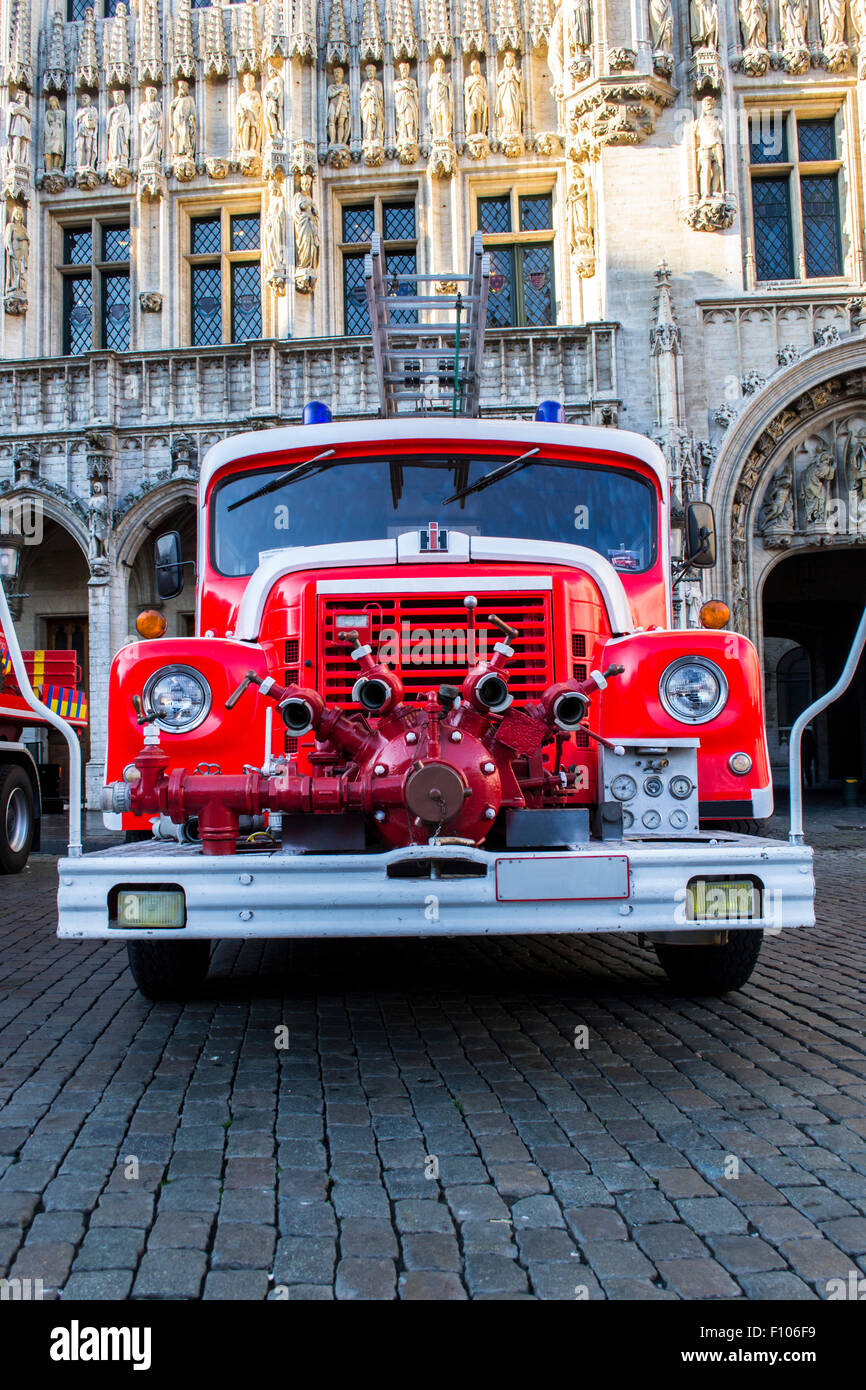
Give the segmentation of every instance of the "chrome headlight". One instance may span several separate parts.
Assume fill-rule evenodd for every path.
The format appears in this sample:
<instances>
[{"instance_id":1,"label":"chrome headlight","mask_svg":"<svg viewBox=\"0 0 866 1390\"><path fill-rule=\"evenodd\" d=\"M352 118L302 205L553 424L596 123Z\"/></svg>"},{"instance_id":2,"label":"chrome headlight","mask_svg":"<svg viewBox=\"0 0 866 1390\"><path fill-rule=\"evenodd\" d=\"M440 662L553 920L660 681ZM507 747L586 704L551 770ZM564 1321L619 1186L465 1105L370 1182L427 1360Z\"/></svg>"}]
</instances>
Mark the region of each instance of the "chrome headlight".
<instances>
[{"instance_id":1,"label":"chrome headlight","mask_svg":"<svg viewBox=\"0 0 866 1390\"><path fill-rule=\"evenodd\" d=\"M154 673L144 686L143 699L145 710L151 714L154 722L163 730L169 732L188 732L202 723L210 710L212 697L209 685L201 674L189 667L177 665L164 668Z\"/></svg>"},{"instance_id":2,"label":"chrome headlight","mask_svg":"<svg viewBox=\"0 0 866 1390\"><path fill-rule=\"evenodd\" d=\"M702 657L688 656L677 660L667 667L662 676L659 687L659 695L662 705L671 716L681 722L696 724L707 722L720 713L728 700L728 684L720 668L714 663Z\"/></svg>"}]
</instances>

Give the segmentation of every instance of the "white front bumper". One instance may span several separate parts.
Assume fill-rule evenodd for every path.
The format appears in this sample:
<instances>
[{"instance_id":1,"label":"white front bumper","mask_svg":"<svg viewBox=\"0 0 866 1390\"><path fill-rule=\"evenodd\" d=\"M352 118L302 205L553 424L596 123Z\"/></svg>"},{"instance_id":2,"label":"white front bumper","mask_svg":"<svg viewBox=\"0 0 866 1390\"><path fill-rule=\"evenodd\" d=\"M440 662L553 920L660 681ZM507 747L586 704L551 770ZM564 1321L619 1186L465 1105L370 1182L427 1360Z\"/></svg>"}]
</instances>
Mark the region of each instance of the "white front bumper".
<instances>
[{"instance_id":1,"label":"white front bumper","mask_svg":"<svg viewBox=\"0 0 866 1390\"><path fill-rule=\"evenodd\" d=\"M702 923L685 919L685 884L694 877L754 878L763 886L763 917L725 924L769 930L814 924L814 886L811 848L747 836L706 834L686 840L627 840L592 844L561 852L504 851L498 853L458 847L411 847L382 853L293 855L276 852L204 857L199 848L159 841L125 846L59 861L58 936L65 938L288 938L418 936L490 934L692 931ZM116 885L154 886L165 884L181 886L186 896L187 922L183 929L129 929L109 925L108 896ZM535 900L502 901L496 886L506 878L496 861L529 859L525 876ZM405 860L434 861L429 877L390 877L387 868ZM452 860L472 860L486 871L482 877L443 877ZM576 896L550 898L552 881L558 893L573 892ZM591 862L617 858L620 866ZM617 872L621 875L622 891L616 889Z\"/></svg>"}]
</instances>

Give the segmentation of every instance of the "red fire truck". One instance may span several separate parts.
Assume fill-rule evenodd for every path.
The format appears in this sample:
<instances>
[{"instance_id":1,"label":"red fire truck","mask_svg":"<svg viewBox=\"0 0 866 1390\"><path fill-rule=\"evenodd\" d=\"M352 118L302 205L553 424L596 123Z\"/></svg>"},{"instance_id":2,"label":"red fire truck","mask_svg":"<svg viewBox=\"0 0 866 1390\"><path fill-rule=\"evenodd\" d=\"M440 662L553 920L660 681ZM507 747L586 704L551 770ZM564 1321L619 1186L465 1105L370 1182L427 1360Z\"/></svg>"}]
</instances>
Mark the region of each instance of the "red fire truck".
<instances>
[{"instance_id":1,"label":"red fire truck","mask_svg":"<svg viewBox=\"0 0 866 1390\"><path fill-rule=\"evenodd\" d=\"M486 312L487 259L476 241L470 271L451 298L382 271L377 243L367 261L367 290L382 417L337 424L321 402L306 408L303 424L229 437L207 452L200 475L195 638L153 637L119 651L110 676L106 819L129 843L59 862L59 936L126 939L135 981L149 997L180 996L204 978L215 939L601 932L642 933L676 986L690 992L721 992L744 984L758 957L763 931L813 923L811 850L757 834L773 804L758 656L747 639L723 629L724 604L707 604L701 631L672 628L671 507L664 456L647 438L613 428L566 425L561 407L545 401L534 420L479 419L482 330ZM683 566L715 562L711 509L696 502L686 509ZM166 599L185 581L178 538L171 533L156 542L158 588ZM156 613L143 615L140 630L157 635L165 624Z\"/></svg>"}]
</instances>

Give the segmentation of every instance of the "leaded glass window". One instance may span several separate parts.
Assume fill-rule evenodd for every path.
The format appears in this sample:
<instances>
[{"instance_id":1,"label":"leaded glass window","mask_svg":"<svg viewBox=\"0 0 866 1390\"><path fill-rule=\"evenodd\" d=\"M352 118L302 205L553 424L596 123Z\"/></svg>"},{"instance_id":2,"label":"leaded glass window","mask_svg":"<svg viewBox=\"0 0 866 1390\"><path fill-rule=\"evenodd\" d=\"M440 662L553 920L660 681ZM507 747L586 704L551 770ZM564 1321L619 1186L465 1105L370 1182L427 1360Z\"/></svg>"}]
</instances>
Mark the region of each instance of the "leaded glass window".
<instances>
[{"instance_id":1,"label":"leaded glass window","mask_svg":"<svg viewBox=\"0 0 866 1390\"><path fill-rule=\"evenodd\" d=\"M379 231L382 237L384 260L383 273L388 292L396 298L417 294L417 282L410 279L401 282L396 276L413 276L417 271L415 203L406 199L385 199L378 195L362 204L345 204L341 211L343 275L343 302L344 332L350 337L370 333L370 326L366 303L364 264L374 231ZM391 322L402 323L417 322L417 310L391 308Z\"/></svg>"},{"instance_id":2,"label":"leaded glass window","mask_svg":"<svg viewBox=\"0 0 866 1390\"><path fill-rule=\"evenodd\" d=\"M206 346L229 342L241 342L262 338L264 330L261 284L260 245L260 211L231 212L222 210L191 218L189 236L190 284L190 335L193 346Z\"/></svg>"},{"instance_id":3,"label":"leaded glass window","mask_svg":"<svg viewBox=\"0 0 866 1390\"><path fill-rule=\"evenodd\" d=\"M231 336L233 342L262 338L262 331L260 268L258 262L236 262L231 265Z\"/></svg>"},{"instance_id":4,"label":"leaded glass window","mask_svg":"<svg viewBox=\"0 0 866 1390\"><path fill-rule=\"evenodd\" d=\"M756 259L756 272L758 280L790 279L794 274L792 250L789 182L786 177L755 179L752 186Z\"/></svg>"},{"instance_id":5,"label":"leaded glass window","mask_svg":"<svg viewBox=\"0 0 866 1390\"><path fill-rule=\"evenodd\" d=\"M129 224L103 223L92 217L87 222L62 228L62 262L60 269L63 285L62 352L73 355L102 349L126 352L130 347L130 299L129 266L131 254Z\"/></svg>"},{"instance_id":6,"label":"leaded glass window","mask_svg":"<svg viewBox=\"0 0 866 1390\"><path fill-rule=\"evenodd\" d=\"M230 245L232 251L245 251L258 250L260 245L260 218L258 214L246 214L231 216Z\"/></svg>"},{"instance_id":7,"label":"leaded glass window","mask_svg":"<svg viewBox=\"0 0 866 1390\"><path fill-rule=\"evenodd\" d=\"M125 351L129 349L130 325L130 308L129 275L122 274L105 274L102 279L102 340L105 348L117 351Z\"/></svg>"},{"instance_id":8,"label":"leaded glass window","mask_svg":"<svg viewBox=\"0 0 866 1390\"><path fill-rule=\"evenodd\" d=\"M477 199L477 224L483 235L484 246L491 258L488 300L488 327L537 327L553 324L555 317L553 258L553 195L550 191L521 193L513 189L500 195L486 195Z\"/></svg>"},{"instance_id":9,"label":"leaded glass window","mask_svg":"<svg viewBox=\"0 0 866 1390\"><path fill-rule=\"evenodd\" d=\"M214 216L195 218L191 219L191 244L190 248L193 255L219 254L221 250L221 219L218 214Z\"/></svg>"},{"instance_id":10,"label":"leaded glass window","mask_svg":"<svg viewBox=\"0 0 866 1390\"><path fill-rule=\"evenodd\" d=\"M93 291L91 274L76 276L67 276L64 280L64 353L74 355L89 352L93 346L92 323L92 307Z\"/></svg>"},{"instance_id":11,"label":"leaded glass window","mask_svg":"<svg viewBox=\"0 0 866 1390\"><path fill-rule=\"evenodd\" d=\"M840 197L840 173L838 116L811 117L790 110L755 113L751 118L750 157L752 168L752 202L756 278L760 281L834 277L844 275ZM775 165L772 175L762 169L769 164Z\"/></svg>"},{"instance_id":12,"label":"leaded glass window","mask_svg":"<svg viewBox=\"0 0 866 1390\"><path fill-rule=\"evenodd\" d=\"M836 276L841 274L841 253L839 231L837 175L813 175L800 177L804 251L807 277Z\"/></svg>"}]
</instances>

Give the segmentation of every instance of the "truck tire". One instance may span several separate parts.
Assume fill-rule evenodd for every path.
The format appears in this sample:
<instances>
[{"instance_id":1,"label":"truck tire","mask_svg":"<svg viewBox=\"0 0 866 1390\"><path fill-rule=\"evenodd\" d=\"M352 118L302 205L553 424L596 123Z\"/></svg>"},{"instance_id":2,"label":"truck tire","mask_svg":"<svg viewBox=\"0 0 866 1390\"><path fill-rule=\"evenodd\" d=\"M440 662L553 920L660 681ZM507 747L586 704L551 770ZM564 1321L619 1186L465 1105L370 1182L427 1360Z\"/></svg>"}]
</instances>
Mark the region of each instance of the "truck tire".
<instances>
[{"instance_id":1,"label":"truck tire","mask_svg":"<svg viewBox=\"0 0 866 1390\"><path fill-rule=\"evenodd\" d=\"M8 874L20 872L26 864L33 840L35 824L35 808L32 786L24 770L16 765L0 766L0 873Z\"/></svg>"},{"instance_id":2,"label":"truck tire","mask_svg":"<svg viewBox=\"0 0 866 1390\"><path fill-rule=\"evenodd\" d=\"M204 938L182 942L145 941L131 941L127 943L129 966L138 989L147 998L153 1000L184 1000L200 986L207 976L212 942Z\"/></svg>"},{"instance_id":3,"label":"truck tire","mask_svg":"<svg viewBox=\"0 0 866 1390\"><path fill-rule=\"evenodd\" d=\"M720 945L683 945L657 944L655 948L658 960L673 987L683 995L719 996L742 987L749 979L758 959L764 931L758 929L729 930L727 943Z\"/></svg>"}]
</instances>

